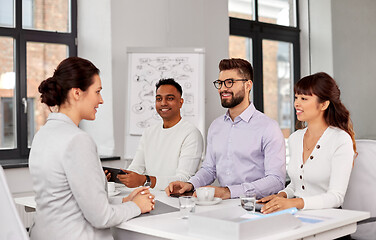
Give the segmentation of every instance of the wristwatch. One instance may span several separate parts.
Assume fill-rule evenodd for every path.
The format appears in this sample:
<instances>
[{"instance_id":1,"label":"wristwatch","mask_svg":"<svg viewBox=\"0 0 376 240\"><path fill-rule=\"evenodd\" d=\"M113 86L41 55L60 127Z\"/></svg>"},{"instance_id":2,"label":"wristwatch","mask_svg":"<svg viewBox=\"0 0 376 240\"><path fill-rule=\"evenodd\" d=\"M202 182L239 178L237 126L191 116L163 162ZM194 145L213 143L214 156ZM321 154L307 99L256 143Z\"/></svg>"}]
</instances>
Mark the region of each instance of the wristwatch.
<instances>
[{"instance_id":1,"label":"wristwatch","mask_svg":"<svg viewBox=\"0 0 376 240\"><path fill-rule=\"evenodd\" d=\"M144 186L151 186L151 180L149 176L148 175L144 175L146 176L146 183L145 181Z\"/></svg>"}]
</instances>

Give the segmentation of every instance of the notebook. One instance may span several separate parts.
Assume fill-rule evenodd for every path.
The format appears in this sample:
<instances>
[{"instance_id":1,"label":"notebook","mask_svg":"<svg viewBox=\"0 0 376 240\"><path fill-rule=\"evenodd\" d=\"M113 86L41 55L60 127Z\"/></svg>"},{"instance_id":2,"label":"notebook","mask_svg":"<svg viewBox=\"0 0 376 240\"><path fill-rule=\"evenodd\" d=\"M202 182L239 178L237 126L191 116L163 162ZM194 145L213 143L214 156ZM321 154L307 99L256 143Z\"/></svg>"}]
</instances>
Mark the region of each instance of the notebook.
<instances>
[{"instance_id":1,"label":"notebook","mask_svg":"<svg viewBox=\"0 0 376 240\"><path fill-rule=\"evenodd\" d=\"M176 208L164 203L157 200L155 200L155 203L154 210L148 213L141 214L139 217L145 217L147 216L158 215L173 212L179 211L179 208Z\"/></svg>"}]
</instances>

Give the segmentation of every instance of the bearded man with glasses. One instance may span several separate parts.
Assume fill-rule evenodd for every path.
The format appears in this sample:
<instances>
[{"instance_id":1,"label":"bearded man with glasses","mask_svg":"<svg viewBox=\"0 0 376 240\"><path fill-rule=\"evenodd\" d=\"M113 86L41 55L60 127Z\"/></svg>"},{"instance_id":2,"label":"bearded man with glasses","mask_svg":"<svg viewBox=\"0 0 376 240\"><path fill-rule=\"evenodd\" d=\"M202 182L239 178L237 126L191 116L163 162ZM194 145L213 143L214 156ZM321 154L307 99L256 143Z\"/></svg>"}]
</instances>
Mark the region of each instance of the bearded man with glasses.
<instances>
[{"instance_id":1,"label":"bearded man with glasses","mask_svg":"<svg viewBox=\"0 0 376 240\"><path fill-rule=\"evenodd\" d=\"M167 195L180 194L194 190L200 187L210 185L217 179L221 187L215 187L215 196L224 199L237 198L249 192L259 198L276 193L284 188L286 175L285 158L285 144L283 135L277 123L256 109L249 98L253 83L253 67L248 61L241 59L222 59L219 65L219 79L213 82L219 93L222 106L228 109L226 114L215 119L208 130L206 157L200 170L186 182L177 181L170 183L165 190Z\"/></svg>"}]
</instances>

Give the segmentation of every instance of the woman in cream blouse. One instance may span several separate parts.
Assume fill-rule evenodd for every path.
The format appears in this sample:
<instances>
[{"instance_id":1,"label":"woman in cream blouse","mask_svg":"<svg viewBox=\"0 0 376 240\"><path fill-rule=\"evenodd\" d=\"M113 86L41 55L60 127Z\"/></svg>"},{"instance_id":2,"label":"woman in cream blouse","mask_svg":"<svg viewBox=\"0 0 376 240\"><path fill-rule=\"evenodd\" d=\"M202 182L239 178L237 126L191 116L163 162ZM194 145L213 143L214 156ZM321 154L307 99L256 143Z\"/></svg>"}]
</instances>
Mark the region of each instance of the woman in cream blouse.
<instances>
[{"instance_id":1,"label":"woman in cream blouse","mask_svg":"<svg viewBox=\"0 0 376 240\"><path fill-rule=\"evenodd\" d=\"M300 209L312 209L335 208L340 207L343 202L353 164L354 154L356 148L353 129L349 112L341 102L340 97L340 91L334 79L325 73L318 73L302 78L295 86L295 100L294 105L299 123L305 127L295 132L289 137L290 157L288 168L288 173L292 182L287 187L276 195L268 196L257 201L265 204L261 210L264 213L269 213L293 207Z\"/></svg>"},{"instance_id":2,"label":"woman in cream blouse","mask_svg":"<svg viewBox=\"0 0 376 240\"><path fill-rule=\"evenodd\" d=\"M35 222L30 231L31 239L41 240L54 239L87 240L100 239L112 239L110 228L142 213L148 212L154 208L154 200L147 187L137 189L117 204L110 204L106 188L107 182L100 163L95 143L90 136L78 127L81 119L94 120L97 109L103 102L100 92L102 88L98 70L90 61L76 57L70 57L61 62L52 76L41 83L38 89L41 94L41 101L50 107L58 106L58 113L50 113L46 123L35 135L32 145L29 158L29 166L37 202Z\"/></svg>"}]
</instances>

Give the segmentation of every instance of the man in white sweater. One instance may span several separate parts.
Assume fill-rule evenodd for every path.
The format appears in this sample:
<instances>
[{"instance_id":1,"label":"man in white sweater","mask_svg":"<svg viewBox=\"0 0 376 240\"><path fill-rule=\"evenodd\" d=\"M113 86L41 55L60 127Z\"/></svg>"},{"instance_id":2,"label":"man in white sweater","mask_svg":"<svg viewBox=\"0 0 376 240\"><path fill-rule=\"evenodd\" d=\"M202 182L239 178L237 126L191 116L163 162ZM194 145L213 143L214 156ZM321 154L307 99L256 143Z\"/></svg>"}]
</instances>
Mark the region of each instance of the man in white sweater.
<instances>
[{"instance_id":1,"label":"man in white sweater","mask_svg":"<svg viewBox=\"0 0 376 240\"><path fill-rule=\"evenodd\" d=\"M173 79L162 79L156 85L156 103L155 101L156 110L163 120L163 122L152 126L145 130L142 136L135 156L131 164L127 170L123 170L128 174L122 175L118 175L119 180L128 187L149 186L155 189L164 190L170 182L177 181L186 181L196 173L202 156L203 148L203 138L199 130L193 125L183 119L179 113L184 101L182 97L182 87Z\"/></svg>"}]
</instances>

